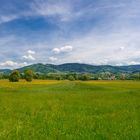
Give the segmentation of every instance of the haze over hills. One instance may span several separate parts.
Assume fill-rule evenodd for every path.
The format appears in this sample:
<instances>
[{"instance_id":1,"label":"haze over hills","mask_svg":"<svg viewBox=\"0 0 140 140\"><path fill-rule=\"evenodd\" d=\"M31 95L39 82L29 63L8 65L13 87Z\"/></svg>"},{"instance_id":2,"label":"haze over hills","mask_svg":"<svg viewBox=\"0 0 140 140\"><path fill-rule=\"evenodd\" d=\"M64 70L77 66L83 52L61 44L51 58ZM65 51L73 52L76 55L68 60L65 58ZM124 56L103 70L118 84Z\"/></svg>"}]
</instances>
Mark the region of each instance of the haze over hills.
<instances>
[{"instance_id":1,"label":"haze over hills","mask_svg":"<svg viewBox=\"0 0 140 140\"><path fill-rule=\"evenodd\" d=\"M64 72L68 72L85 73L95 73L106 72L110 72L115 74L116 73L131 73L140 72L140 65L136 65L122 66L118 66L104 65L100 65L98 66L86 64L74 63L67 63L59 65L47 64L37 63L39 64L34 64L27 66L19 68L17 69L21 72L24 72L24 70L29 69L33 70L34 72L45 73L49 73ZM7 69L2 69L1 68L0 73L5 73L7 74L11 72L13 70Z\"/></svg>"}]
</instances>

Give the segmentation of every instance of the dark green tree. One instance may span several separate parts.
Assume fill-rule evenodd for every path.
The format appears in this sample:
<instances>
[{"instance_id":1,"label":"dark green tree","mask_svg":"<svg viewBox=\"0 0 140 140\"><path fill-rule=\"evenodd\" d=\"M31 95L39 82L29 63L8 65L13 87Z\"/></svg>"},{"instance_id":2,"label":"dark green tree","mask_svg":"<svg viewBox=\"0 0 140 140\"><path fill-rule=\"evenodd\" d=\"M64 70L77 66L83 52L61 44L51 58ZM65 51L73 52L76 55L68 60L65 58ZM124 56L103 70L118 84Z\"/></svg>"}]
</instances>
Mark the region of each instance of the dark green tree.
<instances>
[{"instance_id":1,"label":"dark green tree","mask_svg":"<svg viewBox=\"0 0 140 140\"><path fill-rule=\"evenodd\" d=\"M15 71L12 71L9 77L9 81L12 82L18 82L20 78L20 74L18 70L13 70Z\"/></svg>"},{"instance_id":2,"label":"dark green tree","mask_svg":"<svg viewBox=\"0 0 140 140\"><path fill-rule=\"evenodd\" d=\"M31 82L33 78L33 71L31 70L26 70L24 73L25 79L26 81Z\"/></svg>"},{"instance_id":3,"label":"dark green tree","mask_svg":"<svg viewBox=\"0 0 140 140\"><path fill-rule=\"evenodd\" d=\"M82 74L81 76L80 74L79 80L86 81L90 80L90 75L88 74Z\"/></svg>"}]
</instances>

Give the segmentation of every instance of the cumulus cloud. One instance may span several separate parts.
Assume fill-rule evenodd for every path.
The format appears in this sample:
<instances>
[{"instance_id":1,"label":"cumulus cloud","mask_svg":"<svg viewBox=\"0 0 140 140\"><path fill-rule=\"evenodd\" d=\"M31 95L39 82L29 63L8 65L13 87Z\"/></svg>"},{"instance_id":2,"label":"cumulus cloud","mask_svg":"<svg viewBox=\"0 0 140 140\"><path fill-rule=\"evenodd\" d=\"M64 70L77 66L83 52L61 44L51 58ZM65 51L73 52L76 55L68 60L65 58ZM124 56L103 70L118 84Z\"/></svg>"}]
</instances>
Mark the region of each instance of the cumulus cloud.
<instances>
[{"instance_id":1,"label":"cumulus cloud","mask_svg":"<svg viewBox=\"0 0 140 140\"><path fill-rule=\"evenodd\" d=\"M31 50L28 50L27 53L30 54L35 54L35 51Z\"/></svg>"},{"instance_id":2,"label":"cumulus cloud","mask_svg":"<svg viewBox=\"0 0 140 140\"><path fill-rule=\"evenodd\" d=\"M60 49L61 52L69 52L73 50L73 47L69 45L68 45L66 46L65 46L61 48Z\"/></svg>"},{"instance_id":3,"label":"cumulus cloud","mask_svg":"<svg viewBox=\"0 0 140 140\"><path fill-rule=\"evenodd\" d=\"M24 55L23 58L27 60L36 60L32 55L28 54L29 55Z\"/></svg>"},{"instance_id":4,"label":"cumulus cloud","mask_svg":"<svg viewBox=\"0 0 140 140\"><path fill-rule=\"evenodd\" d=\"M59 48L54 48L52 51L56 54L63 53L67 53L72 51L73 50L73 46L67 45L66 46Z\"/></svg>"},{"instance_id":5,"label":"cumulus cloud","mask_svg":"<svg viewBox=\"0 0 140 140\"><path fill-rule=\"evenodd\" d=\"M52 51L56 54L60 53L60 49L58 48L54 48Z\"/></svg>"},{"instance_id":6,"label":"cumulus cloud","mask_svg":"<svg viewBox=\"0 0 140 140\"><path fill-rule=\"evenodd\" d=\"M49 60L53 62L58 60L58 58L54 57L49 57Z\"/></svg>"},{"instance_id":7,"label":"cumulus cloud","mask_svg":"<svg viewBox=\"0 0 140 140\"><path fill-rule=\"evenodd\" d=\"M1 67L12 68L10 67L14 68L12 67L16 68L14 67L20 67L28 65L27 64L27 62L19 63L9 60L8 61L2 62L0 64Z\"/></svg>"},{"instance_id":8,"label":"cumulus cloud","mask_svg":"<svg viewBox=\"0 0 140 140\"><path fill-rule=\"evenodd\" d=\"M1 63L0 62L0 66L11 66L9 67L17 66L19 64L16 62L10 61L6 61Z\"/></svg>"},{"instance_id":9,"label":"cumulus cloud","mask_svg":"<svg viewBox=\"0 0 140 140\"><path fill-rule=\"evenodd\" d=\"M21 57L29 61L33 61L37 59L33 56L35 53L36 52L32 50L28 50L26 55L25 55Z\"/></svg>"}]
</instances>

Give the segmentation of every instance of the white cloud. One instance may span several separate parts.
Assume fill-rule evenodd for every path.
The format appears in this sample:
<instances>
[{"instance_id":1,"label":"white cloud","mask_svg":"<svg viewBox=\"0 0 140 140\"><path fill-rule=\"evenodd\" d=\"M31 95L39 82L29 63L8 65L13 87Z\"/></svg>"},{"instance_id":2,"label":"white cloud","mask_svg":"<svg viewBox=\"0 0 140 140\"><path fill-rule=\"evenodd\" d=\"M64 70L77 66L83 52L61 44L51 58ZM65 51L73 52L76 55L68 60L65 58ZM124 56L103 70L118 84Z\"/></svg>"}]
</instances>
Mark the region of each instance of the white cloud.
<instances>
[{"instance_id":1,"label":"white cloud","mask_svg":"<svg viewBox=\"0 0 140 140\"><path fill-rule=\"evenodd\" d=\"M29 55L24 55L23 58L27 60L36 60L35 57L31 56L33 55L27 54Z\"/></svg>"},{"instance_id":2,"label":"white cloud","mask_svg":"<svg viewBox=\"0 0 140 140\"><path fill-rule=\"evenodd\" d=\"M19 63L9 60L8 61L2 62L0 64L1 67L8 68L13 68L25 66L27 65L27 62Z\"/></svg>"},{"instance_id":3,"label":"white cloud","mask_svg":"<svg viewBox=\"0 0 140 140\"><path fill-rule=\"evenodd\" d=\"M69 45L68 45L66 46L65 46L61 48L60 49L61 52L69 52L73 50L73 47Z\"/></svg>"},{"instance_id":4,"label":"white cloud","mask_svg":"<svg viewBox=\"0 0 140 140\"><path fill-rule=\"evenodd\" d=\"M17 66L19 64L16 62L10 61L6 61L1 63L0 62L0 66L11 66L9 67Z\"/></svg>"},{"instance_id":5,"label":"white cloud","mask_svg":"<svg viewBox=\"0 0 140 140\"><path fill-rule=\"evenodd\" d=\"M63 53L67 53L72 51L73 49L73 47L69 45L66 45L66 46L59 48L54 48L52 51L56 54Z\"/></svg>"},{"instance_id":6,"label":"white cloud","mask_svg":"<svg viewBox=\"0 0 140 140\"><path fill-rule=\"evenodd\" d=\"M52 51L56 54L60 53L60 49L58 48L54 48Z\"/></svg>"},{"instance_id":7,"label":"white cloud","mask_svg":"<svg viewBox=\"0 0 140 140\"><path fill-rule=\"evenodd\" d=\"M54 57L49 57L49 60L53 62L58 60L58 58Z\"/></svg>"},{"instance_id":8,"label":"white cloud","mask_svg":"<svg viewBox=\"0 0 140 140\"><path fill-rule=\"evenodd\" d=\"M30 54L35 54L36 52L32 50L28 50L27 53Z\"/></svg>"},{"instance_id":9,"label":"white cloud","mask_svg":"<svg viewBox=\"0 0 140 140\"><path fill-rule=\"evenodd\" d=\"M33 61L37 59L33 56L36 52L32 50L28 50L26 55L25 55L21 57L29 61Z\"/></svg>"}]
</instances>

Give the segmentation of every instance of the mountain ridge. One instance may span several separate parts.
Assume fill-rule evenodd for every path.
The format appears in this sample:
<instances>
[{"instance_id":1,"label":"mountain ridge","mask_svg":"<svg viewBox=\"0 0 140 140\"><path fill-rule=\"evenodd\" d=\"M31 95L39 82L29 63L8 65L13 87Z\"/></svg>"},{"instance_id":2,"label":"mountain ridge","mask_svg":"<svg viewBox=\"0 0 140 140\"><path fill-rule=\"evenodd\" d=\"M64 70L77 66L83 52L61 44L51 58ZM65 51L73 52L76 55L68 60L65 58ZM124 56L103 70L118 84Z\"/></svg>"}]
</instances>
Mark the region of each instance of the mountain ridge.
<instances>
[{"instance_id":1,"label":"mountain ridge","mask_svg":"<svg viewBox=\"0 0 140 140\"><path fill-rule=\"evenodd\" d=\"M136 65L120 66L104 65L94 65L78 63L66 63L57 65L53 64L48 64L36 63L38 64L34 64L19 68L16 69L20 71L20 72L24 72L26 69L30 69L34 71L34 72L45 73L50 73L65 72L65 73L69 72L86 73L99 73L103 72L120 73L129 73L140 72L140 65ZM4 73L6 74L11 72L13 70L9 69L0 69L0 73Z\"/></svg>"}]
</instances>

